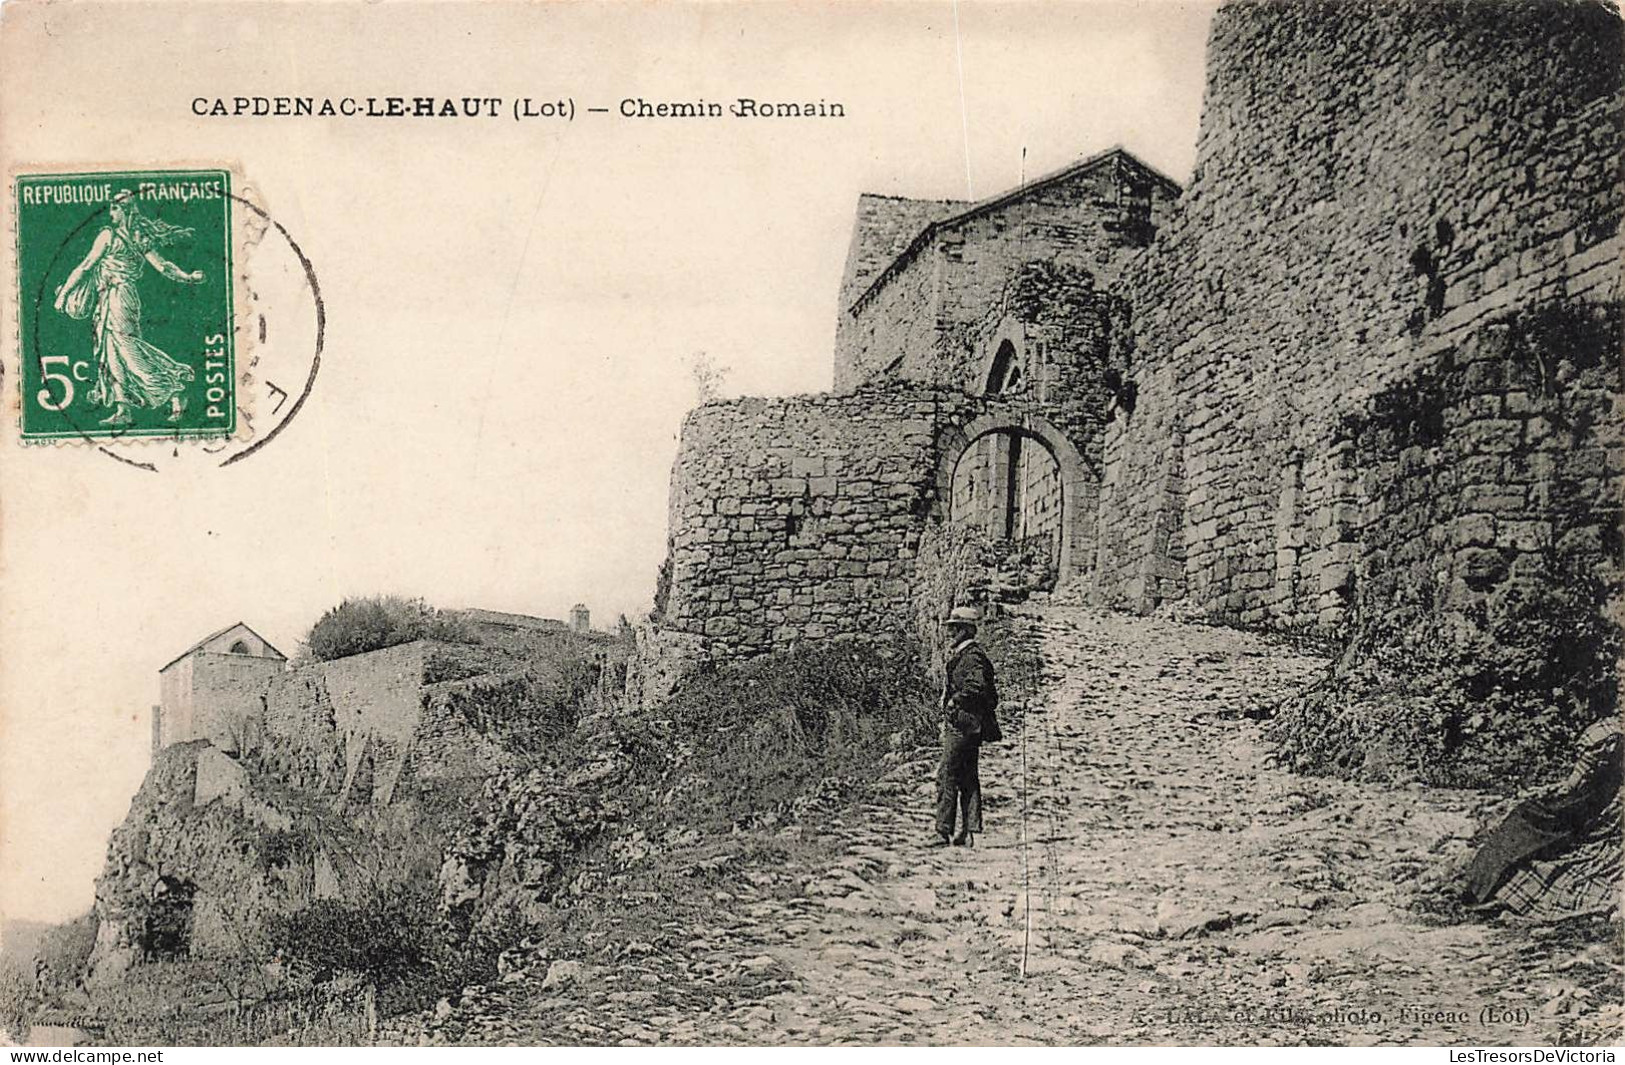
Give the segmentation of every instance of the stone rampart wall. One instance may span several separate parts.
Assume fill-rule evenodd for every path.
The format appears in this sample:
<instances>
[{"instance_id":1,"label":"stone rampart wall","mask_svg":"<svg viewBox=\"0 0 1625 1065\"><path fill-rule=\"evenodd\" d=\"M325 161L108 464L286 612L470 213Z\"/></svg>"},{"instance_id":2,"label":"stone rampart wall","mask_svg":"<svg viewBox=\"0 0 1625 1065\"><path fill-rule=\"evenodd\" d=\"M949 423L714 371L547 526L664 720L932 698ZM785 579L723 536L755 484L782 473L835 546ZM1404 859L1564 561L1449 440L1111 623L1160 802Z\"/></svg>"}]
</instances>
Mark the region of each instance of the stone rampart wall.
<instances>
[{"instance_id":1,"label":"stone rampart wall","mask_svg":"<svg viewBox=\"0 0 1625 1065\"><path fill-rule=\"evenodd\" d=\"M925 521L936 507L936 440L940 423L968 400L928 389L900 388L847 395L735 400L701 407L686 419L673 475L671 503L671 591L660 624L665 629L706 637L717 655L756 653L807 639L878 632L907 598L911 563Z\"/></svg>"},{"instance_id":2,"label":"stone rampart wall","mask_svg":"<svg viewBox=\"0 0 1625 1065\"><path fill-rule=\"evenodd\" d=\"M733 400L699 407L686 420L671 482L669 591L657 623L662 631L704 640L704 652L685 646L687 656L733 657L786 647L800 640L876 634L910 616L915 555L927 523L946 520L955 468L969 446L989 432L1020 433L1027 447L1052 449L1057 465L1054 488L1035 475L1039 507L1064 507L1058 538L1061 569L1085 567L1093 553L1087 541L1094 499L1088 463L1074 441L1047 417L1065 413L1030 394L977 398L959 391L900 385L848 394Z\"/></svg>"},{"instance_id":3,"label":"stone rampart wall","mask_svg":"<svg viewBox=\"0 0 1625 1065\"><path fill-rule=\"evenodd\" d=\"M1239 622L1335 629L1344 621L1357 568L1396 548L1393 492L1356 477L1343 420L1369 410L1374 397L1461 363L1495 331L1519 321L1605 317L1619 299L1620 34L1618 20L1597 5L1553 2L1518 5L1342 1L1232 4L1216 15L1209 46L1207 94L1195 173L1177 216L1127 274L1122 290L1132 305L1133 341L1125 372L1135 393L1132 412L1119 409L1106 434L1098 573L1101 598L1143 608L1182 594L1202 613ZM1454 437L1444 461L1522 462L1547 445L1511 422ZM1606 410L1620 389L1617 372L1602 380L1551 381L1549 388L1589 410ZM1572 443L1606 465L1611 445L1600 420L1584 423ZM1440 508L1419 543L1448 542L1460 503ZM1474 483L1440 468L1412 491L1455 493ZM1607 491L1603 479L1573 481L1576 492ZM1482 393L1475 410L1518 401ZM1596 508L1616 497L1590 495L1579 504Z\"/></svg>"}]
</instances>

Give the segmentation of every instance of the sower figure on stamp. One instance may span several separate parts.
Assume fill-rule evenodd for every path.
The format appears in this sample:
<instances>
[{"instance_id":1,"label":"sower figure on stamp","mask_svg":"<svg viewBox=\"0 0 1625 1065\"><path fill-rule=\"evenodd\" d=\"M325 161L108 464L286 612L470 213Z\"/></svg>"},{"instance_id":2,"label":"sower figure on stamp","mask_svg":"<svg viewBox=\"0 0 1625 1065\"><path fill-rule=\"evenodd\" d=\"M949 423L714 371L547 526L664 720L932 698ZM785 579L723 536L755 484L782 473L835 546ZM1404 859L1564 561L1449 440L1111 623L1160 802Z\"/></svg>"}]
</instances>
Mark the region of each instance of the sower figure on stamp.
<instances>
[{"instance_id":1,"label":"sower figure on stamp","mask_svg":"<svg viewBox=\"0 0 1625 1065\"><path fill-rule=\"evenodd\" d=\"M957 607L942 621L949 650L942 701L942 750L937 779L936 833L929 846L973 845L974 834L981 831L981 796L978 761L981 742L1001 739L993 712L998 701L993 668L987 655L975 640L979 615L974 608Z\"/></svg>"},{"instance_id":2,"label":"sower figure on stamp","mask_svg":"<svg viewBox=\"0 0 1625 1065\"><path fill-rule=\"evenodd\" d=\"M110 224L99 231L90 250L55 293L54 308L78 320L94 313L94 354L98 365L96 382L88 397L96 405L114 410L100 425L123 426L133 423L130 407L170 408L169 421L178 421L183 413L185 387L196 376L193 368L176 360L143 338L142 305L137 283L147 265L169 280L186 284L202 284L206 278L201 271L185 271L163 256L159 249L190 236L192 231L142 214L130 190L122 190L112 198L108 208Z\"/></svg>"}]
</instances>

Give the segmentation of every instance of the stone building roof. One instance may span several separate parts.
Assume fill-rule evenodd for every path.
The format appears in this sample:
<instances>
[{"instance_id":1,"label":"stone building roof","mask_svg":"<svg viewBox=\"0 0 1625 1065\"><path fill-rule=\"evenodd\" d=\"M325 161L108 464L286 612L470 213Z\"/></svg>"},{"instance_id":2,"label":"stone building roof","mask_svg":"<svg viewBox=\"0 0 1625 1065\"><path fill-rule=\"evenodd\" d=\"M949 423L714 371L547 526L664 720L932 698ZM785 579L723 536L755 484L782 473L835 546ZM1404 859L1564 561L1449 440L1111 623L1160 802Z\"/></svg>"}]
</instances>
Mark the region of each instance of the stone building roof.
<instances>
[{"instance_id":1,"label":"stone building roof","mask_svg":"<svg viewBox=\"0 0 1625 1065\"><path fill-rule=\"evenodd\" d=\"M883 285L894 274L908 265L939 233L1015 203L1049 187L1098 168L1115 165L1126 166L1177 193L1182 190L1180 184L1117 145L1006 191L977 202L900 200L862 195L842 293L842 310L851 309ZM889 225L865 221L865 201L882 200L911 207L882 217ZM919 208L927 205L943 209L935 218ZM911 222L922 223L910 235L900 232ZM884 247L891 250L877 265L872 261ZM873 236L865 233L871 228L877 231ZM867 270L854 270L855 263Z\"/></svg>"},{"instance_id":2,"label":"stone building roof","mask_svg":"<svg viewBox=\"0 0 1625 1065\"><path fill-rule=\"evenodd\" d=\"M956 215L972 205L970 201L916 199L865 193L859 196L853 233L843 278L841 301L842 310L849 306L868 288L875 277L898 257L923 230L942 219Z\"/></svg>"},{"instance_id":3,"label":"stone building roof","mask_svg":"<svg viewBox=\"0 0 1625 1065\"><path fill-rule=\"evenodd\" d=\"M161 673L205 646L239 629L244 631L260 640L271 654L257 657L274 657L285 661L287 656L274 647L271 643L244 623L240 621L226 626L200 640L172 659L159 669Z\"/></svg>"}]
</instances>

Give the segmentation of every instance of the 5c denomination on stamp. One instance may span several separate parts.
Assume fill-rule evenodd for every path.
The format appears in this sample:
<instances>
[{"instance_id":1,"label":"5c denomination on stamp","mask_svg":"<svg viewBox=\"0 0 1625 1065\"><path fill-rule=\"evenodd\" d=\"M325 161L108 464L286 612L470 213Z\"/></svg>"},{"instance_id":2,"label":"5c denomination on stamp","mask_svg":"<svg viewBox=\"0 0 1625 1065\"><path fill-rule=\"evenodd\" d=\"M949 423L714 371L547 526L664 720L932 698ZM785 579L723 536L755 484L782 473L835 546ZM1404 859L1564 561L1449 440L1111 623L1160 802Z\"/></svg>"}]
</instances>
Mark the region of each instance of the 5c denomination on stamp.
<instances>
[{"instance_id":1,"label":"5c denomination on stamp","mask_svg":"<svg viewBox=\"0 0 1625 1065\"><path fill-rule=\"evenodd\" d=\"M222 169L21 175L15 180L22 438L28 440L164 437L169 439L231 436L236 427L231 175Z\"/></svg>"}]
</instances>

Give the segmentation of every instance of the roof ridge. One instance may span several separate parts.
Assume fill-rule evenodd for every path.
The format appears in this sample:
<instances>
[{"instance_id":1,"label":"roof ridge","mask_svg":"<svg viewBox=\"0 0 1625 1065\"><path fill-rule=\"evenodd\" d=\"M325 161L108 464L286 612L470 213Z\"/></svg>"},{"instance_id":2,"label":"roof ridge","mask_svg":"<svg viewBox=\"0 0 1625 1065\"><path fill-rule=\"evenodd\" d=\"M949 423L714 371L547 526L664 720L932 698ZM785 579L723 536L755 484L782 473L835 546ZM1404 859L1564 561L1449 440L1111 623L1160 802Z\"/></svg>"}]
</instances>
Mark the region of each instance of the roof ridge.
<instances>
[{"instance_id":1,"label":"roof ridge","mask_svg":"<svg viewBox=\"0 0 1625 1065\"><path fill-rule=\"evenodd\" d=\"M267 648L284 661L287 661L287 656L245 622L240 620L229 624L202 638L159 668L160 673L198 650L205 644L240 626L261 641Z\"/></svg>"},{"instance_id":2,"label":"roof ridge","mask_svg":"<svg viewBox=\"0 0 1625 1065\"><path fill-rule=\"evenodd\" d=\"M1093 168L1113 158L1124 158L1177 191L1184 191L1180 184L1127 150L1122 144L1118 143L1052 171L980 200L968 202L965 210L927 224L899 254L873 275L868 286L846 307L849 313L865 302L886 283L903 262L913 259L928 241L937 233L1021 198L1049 185Z\"/></svg>"},{"instance_id":3,"label":"roof ridge","mask_svg":"<svg viewBox=\"0 0 1625 1065\"><path fill-rule=\"evenodd\" d=\"M859 198L880 199L912 203L955 204L970 204L977 201L967 199L932 197L908 196L896 194L859 191Z\"/></svg>"}]
</instances>

